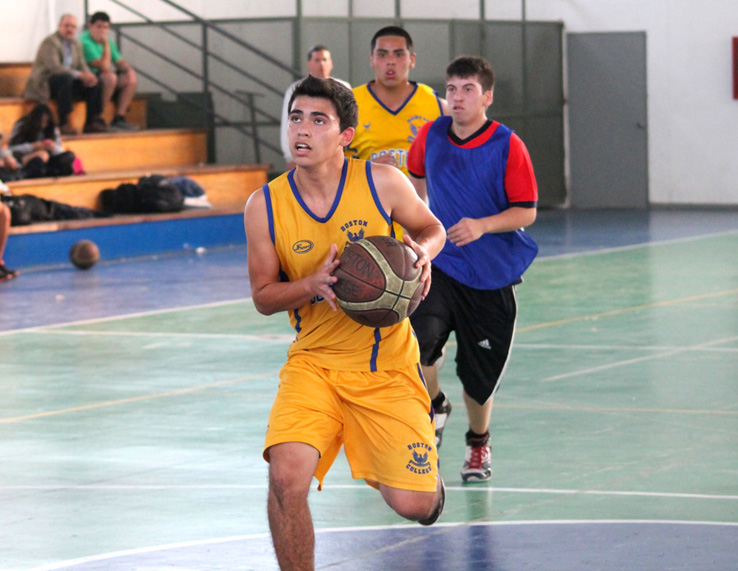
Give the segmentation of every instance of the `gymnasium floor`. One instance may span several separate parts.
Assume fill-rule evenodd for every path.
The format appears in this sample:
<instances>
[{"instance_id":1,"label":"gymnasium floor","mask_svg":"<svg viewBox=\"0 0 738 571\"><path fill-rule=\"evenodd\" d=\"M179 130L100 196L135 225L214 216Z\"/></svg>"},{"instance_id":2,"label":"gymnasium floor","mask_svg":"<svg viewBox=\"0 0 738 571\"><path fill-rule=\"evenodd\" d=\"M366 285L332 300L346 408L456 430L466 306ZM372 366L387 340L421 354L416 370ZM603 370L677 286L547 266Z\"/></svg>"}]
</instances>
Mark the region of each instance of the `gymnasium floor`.
<instances>
[{"instance_id":1,"label":"gymnasium floor","mask_svg":"<svg viewBox=\"0 0 738 571\"><path fill-rule=\"evenodd\" d=\"M455 407L445 432L440 465L448 487L447 507L438 525L426 529L396 517L372 488L351 479L344 457L333 466L323 491L310 493L317 534L317 568L335 570L736 570L738 561L738 210L654 210L650 211L542 211L530 231L542 249L518 291L520 310L515 349L493 412L493 480L487 483L463 486L458 472L463 458L464 408L453 368L454 345L440 377ZM276 570L265 514L266 465L260 457L265 423L291 333L285 315L261 317L250 304L244 246L203 253L103 262L84 273L69 266L25 269L19 279L0 285L0 570Z\"/></svg>"}]
</instances>

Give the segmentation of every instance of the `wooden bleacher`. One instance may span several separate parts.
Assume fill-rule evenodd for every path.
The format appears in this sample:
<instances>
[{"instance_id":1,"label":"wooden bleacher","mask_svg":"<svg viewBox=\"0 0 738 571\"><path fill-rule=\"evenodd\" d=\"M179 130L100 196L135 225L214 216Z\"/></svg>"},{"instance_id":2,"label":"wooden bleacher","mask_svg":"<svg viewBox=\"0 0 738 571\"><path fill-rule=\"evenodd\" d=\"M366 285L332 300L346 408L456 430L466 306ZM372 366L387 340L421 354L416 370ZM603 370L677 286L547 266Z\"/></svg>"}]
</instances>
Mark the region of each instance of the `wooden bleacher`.
<instances>
[{"instance_id":1,"label":"wooden bleacher","mask_svg":"<svg viewBox=\"0 0 738 571\"><path fill-rule=\"evenodd\" d=\"M116 187L122 183L134 183L142 176L154 174L169 176L188 176L200 184L205 190L213 209L188 209L178 213L166 214L122 215L109 218L42 223L11 227L11 239L16 236L88 227L115 226L160 220L189 220L220 215L240 215L250 194L265 183L270 165L207 165L207 133L201 129L146 129L146 96L137 96L127 116L128 121L140 127L139 131L96 134L84 134L62 138L65 148L73 151L82 161L86 174L67 177L25 180L6 183L13 194L29 194L76 206L82 206L97 210L101 207L99 197L102 190ZM32 108L33 104L21 98L31 67L30 63L0 63L0 131L6 143L14 123ZM85 103L77 103L69 120L81 131L85 116ZM105 111L106 121L110 120L114 111L112 104Z\"/></svg>"},{"instance_id":2,"label":"wooden bleacher","mask_svg":"<svg viewBox=\"0 0 738 571\"><path fill-rule=\"evenodd\" d=\"M7 142L13 126L18 119L30 111L35 103L23 100L23 94L28 76L31 69L31 63L0 63L0 132ZM130 122L143 128L146 126L146 95L137 95L132 103L127 117ZM86 112L84 104L77 104L69 118L71 124L81 132L85 121ZM111 104L103 111L103 117L108 123L112 120L114 113L114 108ZM48 104L56 112L56 107L53 101Z\"/></svg>"},{"instance_id":3,"label":"wooden bleacher","mask_svg":"<svg viewBox=\"0 0 738 571\"><path fill-rule=\"evenodd\" d=\"M0 63L0 96L5 97L21 97L25 87L31 68L31 63Z\"/></svg>"}]
</instances>

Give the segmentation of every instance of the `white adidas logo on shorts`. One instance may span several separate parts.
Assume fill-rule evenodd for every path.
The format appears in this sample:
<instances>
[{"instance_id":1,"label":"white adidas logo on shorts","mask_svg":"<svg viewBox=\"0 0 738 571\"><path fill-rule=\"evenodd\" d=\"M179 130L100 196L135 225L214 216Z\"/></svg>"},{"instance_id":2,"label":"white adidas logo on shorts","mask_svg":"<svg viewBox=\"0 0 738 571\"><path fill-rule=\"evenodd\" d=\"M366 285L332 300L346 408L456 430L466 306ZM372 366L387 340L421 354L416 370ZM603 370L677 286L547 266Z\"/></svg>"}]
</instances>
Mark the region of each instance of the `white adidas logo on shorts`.
<instances>
[{"instance_id":1,"label":"white adidas logo on shorts","mask_svg":"<svg viewBox=\"0 0 738 571\"><path fill-rule=\"evenodd\" d=\"M488 339L485 339L477 343L479 346L485 349L491 349L491 345Z\"/></svg>"}]
</instances>

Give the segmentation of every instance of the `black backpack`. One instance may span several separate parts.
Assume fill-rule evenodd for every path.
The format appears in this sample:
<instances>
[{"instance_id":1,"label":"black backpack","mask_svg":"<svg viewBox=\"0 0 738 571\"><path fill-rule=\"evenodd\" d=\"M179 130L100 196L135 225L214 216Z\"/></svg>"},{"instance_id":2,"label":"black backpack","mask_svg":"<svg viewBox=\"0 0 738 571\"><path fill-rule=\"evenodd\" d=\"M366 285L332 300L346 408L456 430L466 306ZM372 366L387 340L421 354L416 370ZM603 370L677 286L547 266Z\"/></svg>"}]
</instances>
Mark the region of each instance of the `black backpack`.
<instances>
[{"instance_id":1,"label":"black backpack","mask_svg":"<svg viewBox=\"0 0 738 571\"><path fill-rule=\"evenodd\" d=\"M161 175L152 175L140 178L137 184L123 183L114 189L106 189L101 192L101 203L104 211L116 214L155 213L177 212L183 210L184 196L167 178Z\"/></svg>"},{"instance_id":2,"label":"black backpack","mask_svg":"<svg viewBox=\"0 0 738 571\"><path fill-rule=\"evenodd\" d=\"M0 194L0 200L9 207L11 214L11 226L17 226L26 225L38 222L87 219L91 218L106 217L107 214L86 208L40 198L29 194L6 196Z\"/></svg>"},{"instance_id":3,"label":"black backpack","mask_svg":"<svg viewBox=\"0 0 738 571\"><path fill-rule=\"evenodd\" d=\"M182 210L184 205L184 195L178 188L165 177L161 175L152 175L139 178L138 187L140 204L143 212L177 212Z\"/></svg>"}]
</instances>

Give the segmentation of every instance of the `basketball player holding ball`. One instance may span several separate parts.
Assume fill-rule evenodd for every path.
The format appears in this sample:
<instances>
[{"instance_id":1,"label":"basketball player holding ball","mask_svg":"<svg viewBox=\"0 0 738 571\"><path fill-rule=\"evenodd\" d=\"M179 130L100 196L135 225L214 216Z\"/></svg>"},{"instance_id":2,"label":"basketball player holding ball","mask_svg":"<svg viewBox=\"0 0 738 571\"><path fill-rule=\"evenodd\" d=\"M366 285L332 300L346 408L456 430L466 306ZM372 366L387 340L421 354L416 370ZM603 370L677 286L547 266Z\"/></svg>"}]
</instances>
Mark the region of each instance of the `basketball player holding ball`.
<instances>
[{"instance_id":1,"label":"basketball player holding ball","mask_svg":"<svg viewBox=\"0 0 738 571\"><path fill-rule=\"evenodd\" d=\"M463 397L469 421L469 431L465 434L466 448L461 474L464 483L489 481L492 473L489 427L493 396L506 367L512 345L517 312L515 287L537 254L538 247L523 229L534 222L537 212L537 187L529 154L521 139L503 124L487 119L486 111L493 101L494 72L483 58L462 56L450 63L446 71L446 98L451 115L423 125L407 156L412 184L447 230L449 240L434 262L432 276L434 287L410 318L419 340L423 370L436 413L436 444L440 447L444 421L450 411L450 403L440 388L435 364L451 332L455 331L457 343L456 372L463 385Z\"/></svg>"},{"instance_id":2,"label":"basketball player holding ball","mask_svg":"<svg viewBox=\"0 0 738 571\"><path fill-rule=\"evenodd\" d=\"M418 346L408 320L380 329L357 324L338 308L332 286L339 256L347 243L374 235L392 235L394 220L406 229L404 241L416 252L426 295L430 286L430 261L446 242L443 227L414 190L406 176L393 167L344 157L344 148L351 142L357 122L357 107L353 92L334 80L309 77L296 86L290 104L288 139L296 167L252 194L244 211L249 274L254 307L264 315L287 311L296 334L280 376L279 389L270 413L263 455L269 464L268 518L277 559L282 569L313 569L315 536L307 498L313 476L320 484L343 444L353 475L379 490L386 503L402 517L427 525L436 522L442 510L446 493L439 473L430 400L420 373Z\"/></svg>"}]
</instances>

